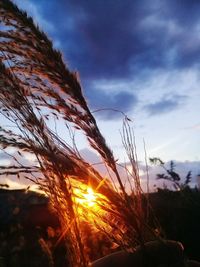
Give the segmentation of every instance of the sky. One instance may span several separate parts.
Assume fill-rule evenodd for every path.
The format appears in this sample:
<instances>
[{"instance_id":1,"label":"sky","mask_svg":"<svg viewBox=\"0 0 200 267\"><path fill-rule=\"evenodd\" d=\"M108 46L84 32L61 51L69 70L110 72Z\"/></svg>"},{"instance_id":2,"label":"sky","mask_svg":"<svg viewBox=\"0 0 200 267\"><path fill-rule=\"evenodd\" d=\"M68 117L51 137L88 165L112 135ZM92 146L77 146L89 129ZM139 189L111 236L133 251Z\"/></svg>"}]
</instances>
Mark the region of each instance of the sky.
<instances>
[{"instance_id":1,"label":"sky","mask_svg":"<svg viewBox=\"0 0 200 267\"><path fill-rule=\"evenodd\" d=\"M16 0L18 6L25 10L33 17L35 22L45 31L53 42L55 47L62 51L65 62L71 70L78 71L85 96L92 111L106 109L101 111L94 113L100 129L119 161L124 161L124 154L120 136L123 118L120 112L115 112L110 109L116 109L125 113L132 121L136 139L138 159L143 164L145 157L143 140L145 140L147 157L159 157L164 161L175 160L181 172L186 173L187 168L192 169L195 176L200 172L200 128L199 107L200 91L199 87L200 75L200 0L164 0L160 1L138 0L48 0ZM82 151L89 159L97 157L86 146L85 142L81 140L79 144Z\"/></svg>"}]
</instances>

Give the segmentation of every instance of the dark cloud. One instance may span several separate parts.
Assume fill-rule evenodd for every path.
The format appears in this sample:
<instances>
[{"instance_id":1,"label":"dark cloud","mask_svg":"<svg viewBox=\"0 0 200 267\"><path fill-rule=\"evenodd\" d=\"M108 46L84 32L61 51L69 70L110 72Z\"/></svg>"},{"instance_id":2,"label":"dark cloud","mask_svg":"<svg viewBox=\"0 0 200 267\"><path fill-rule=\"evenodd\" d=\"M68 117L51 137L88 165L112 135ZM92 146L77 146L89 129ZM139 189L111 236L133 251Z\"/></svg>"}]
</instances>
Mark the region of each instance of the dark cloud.
<instances>
[{"instance_id":1,"label":"dark cloud","mask_svg":"<svg viewBox=\"0 0 200 267\"><path fill-rule=\"evenodd\" d=\"M172 111L177 108L179 104L176 100L170 99L166 100L161 100L152 104L146 105L145 107L149 114L150 115L157 115L161 113L167 113L171 111Z\"/></svg>"},{"instance_id":2,"label":"dark cloud","mask_svg":"<svg viewBox=\"0 0 200 267\"><path fill-rule=\"evenodd\" d=\"M123 91L123 89L118 90L118 93L113 94L109 89L106 93L99 88L91 89L91 83L102 79L111 80L123 79L127 81L136 77L143 79L154 71L170 71L174 69L181 69L187 67L195 67L199 65L200 43L198 26L200 22L199 14L200 10L200 1L189 0L175 1L169 0L149 2L148 0L138 0L134 1L130 0L123 1L119 0L105 0L97 1L89 0L85 1L79 0L51 0L46 5L46 0L31 0L30 3L36 7L40 20L48 22L45 29L56 45L63 53L63 55L69 65L70 69L78 70L82 81L85 85L85 93L90 105L91 109L100 109L107 108L120 110L126 113L133 109L138 101L136 97L137 92L135 91L131 94ZM175 109L180 106L180 98L166 98L145 106L146 111L151 115L155 115L159 113L164 113ZM107 110L96 115L106 119L115 119L121 117L120 113L113 112ZM48 24L53 25L53 27L48 27ZM19 4L21 0L16 0ZM41 24L45 27L45 23Z\"/></svg>"},{"instance_id":3,"label":"dark cloud","mask_svg":"<svg viewBox=\"0 0 200 267\"><path fill-rule=\"evenodd\" d=\"M101 90L95 89L91 90L93 91L86 91L86 97L88 100L89 105L91 109L91 110L95 111L96 110L101 110L97 112L94 115L102 119L110 120L113 119L121 119L122 117L121 111L122 112L126 114L134 109L138 102L138 101L137 97L133 94L126 92L111 93L105 92Z\"/></svg>"},{"instance_id":4,"label":"dark cloud","mask_svg":"<svg viewBox=\"0 0 200 267\"><path fill-rule=\"evenodd\" d=\"M82 73L83 77L96 78L109 77L126 76L131 73L129 70L131 65L132 55L140 52L142 45L139 38L135 34L137 26L137 13L130 1L123 2L121 1L98 1L100 2L88 1L84 2L80 1L75 1L71 6L71 14L75 15L76 19L74 22L74 39L72 40L73 44L69 49L64 47L63 46L65 54L69 59L73 66L74 66ZM76 16L76 14L81 14L80 16Z\"/></svg>"},{"instance_id":5,"label":"dark cloud","mask_svg":"<svg viewBox=\"0 0 200 267\"><path fill-rule=\"evenodd\" d=\"M173 111L181 106L181 104L183 104L187 97L186 96L174 95L174 96L170 98L164 97L160 100L158 101L144 106L144 108L148 113L150 116L163 114L164 113L168 113L172 111Z\"/></svg>"},{"instance_id":6,"label":"dark cloud","mask_svg":"<svg viewBox=\"0 0 200 267\"><path fill-rule=\"evenodd\" d=\"M100 0L102 1L63 0L57 1L55 0L49 1L47 5L45 0L34 0L33 4L37 6L44 19L54 25L54 30L48 32L51 36L61 48L71 67L80 71L81 75L84 79L89 79L125 77L146 70L154 68L176 68L189 67L199 63L198 57L200 50L200 45L194 45L199 43L198 39L198 35L195 30L199 22L200 2L187 0L181 1L177 0L173 1L155 1L154 5L150 4L147 0L140 1Z\"/></svg>"},{"instance_id":7,"label":"dark cloud","mask_svg":"<svg viewBox=\"0 0 200 267\"><path fill-rule=\"evenodd\" d=\"M169 0L171 1L166 0L164 5L165 9L165 12L166 16L171 17L173 17L176 22L181 25L183 25L187 28L184 29L188 30L191 29L192 25L193 27L199 19L200 2L197 0L173 0Z\"/></svg>"},{"instance_id":8,"label":"dark cloud","mask_svg":"<svg viewBox=\"0 0 200 267\"><path fill-rule=\"evenodd\" d=\"M199 48L192 48L188 50L187 42L189 35L199 19L200 5L196 2L191 4L187 1L180 2L180 1L171 2L163 1L163 4L156 9L152 9L145 5L146 1L121 1L111 0L109 1L73 1L54 3L55 7L47 10L47 17L51 16L52 22L56 24L58 30L54 34L60 41L65 54L72 66L78 69L84 77L98 78L105 77L129 76L133 71L136 73L144 69L157 68L166 68L170 66L179 67L191 66L198 61L193 54L198 55ZM143 22L149 18L156 21L154 27L149 27L148 23L144 26ZM176 27L184 30L180 34L175 27L171 33L171 28L172 23ZM175 51L173 58L169 61L168 54L171 50ZM194 42L199 38L195 37ZM188 15L193 13L194 16Z\"/></svg>"}]
</instances>

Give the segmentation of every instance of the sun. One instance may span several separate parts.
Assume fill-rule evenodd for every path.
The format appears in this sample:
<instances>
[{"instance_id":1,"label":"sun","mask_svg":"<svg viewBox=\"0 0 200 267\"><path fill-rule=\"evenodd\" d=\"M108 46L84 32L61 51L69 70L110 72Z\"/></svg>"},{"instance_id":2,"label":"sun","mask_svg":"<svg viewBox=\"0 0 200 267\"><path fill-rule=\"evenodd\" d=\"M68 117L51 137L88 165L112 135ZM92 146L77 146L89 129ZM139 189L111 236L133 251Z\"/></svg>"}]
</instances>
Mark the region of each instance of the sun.
<instances>
[{"instance_id":1,"label":"sun","mask_svg":"<svg viewBox=\"0 0 200 267\"><path fill-rule=\"evenodd\" d=\"M90 205L90 207L95 205L95 203L97 196L95 196L95 194L92 188L88 187L87 190L87 191L84 195L85 199L85 203L86 201L89 207Z\"/></svg>"},{"instance_id":2,"label":"sun","mask_svg":"<svg viewBox=\"0 0 200 267\"><path fill-rule=\"evenodd\" d=\"M87 187L87 188L80 189L80 188L75 189L75 197L76 195L75 199L76 203L77 203L86 208L88 207L92 207L92 206L96 205L97 197L97 196L94 191L91 187Z\"/></svg>"},{"instance_id":3,"label":"sun","mask_svg":"<svg viewBox=\"0 0 200 267\"><path fill-rule=\"evenodd\" d=\"M79 184L79 186L75 188L74 189L74 197L75 209L77 213L77 214L81 220L90 222L99 221L98 217L103 215L105 212L103 211L101 206L105 199L105 197L101 194L97 192L91 187L87 185Z\"/></svg>"}]
</instances>

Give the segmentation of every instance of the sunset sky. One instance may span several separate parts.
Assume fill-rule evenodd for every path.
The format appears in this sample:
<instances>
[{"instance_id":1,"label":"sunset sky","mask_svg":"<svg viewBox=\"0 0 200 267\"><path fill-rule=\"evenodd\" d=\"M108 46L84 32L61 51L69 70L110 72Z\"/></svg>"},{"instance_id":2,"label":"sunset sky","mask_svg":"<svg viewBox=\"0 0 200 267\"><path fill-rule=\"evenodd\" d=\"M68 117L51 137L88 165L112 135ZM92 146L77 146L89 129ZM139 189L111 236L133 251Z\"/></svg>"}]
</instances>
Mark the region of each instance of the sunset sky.
<instances>
[{"instance_id":1,"label":"sunset sky","mask_svg":"<svg viewBox=\"0 0 200 267\"><path fill-rule=\"evenodd\" d=\"M200 173L200 124L199 111L200 91L199 87L200 73L200 0L166 0L161 1L135 0L40 0L15 0L19 7L25 9L48 35L52 40L56 48L62 51L64 59L70 69L79 72L84 94L92 111L100 109L115 109L123 111L132 120L136 138L138 157L140 161L144 161L143 139L145 140L148 157L160 157L163 161L175 160L183 173L192 168L194 176ZM100 129L120 162L124 159L119 131L122 127L122 115L118 112L114 112L110 110L105 110L94 114L97 119ZM96 156L89 152L84 141L80 141L80 148L89 159Z\"/></svg>"}]
</instances>

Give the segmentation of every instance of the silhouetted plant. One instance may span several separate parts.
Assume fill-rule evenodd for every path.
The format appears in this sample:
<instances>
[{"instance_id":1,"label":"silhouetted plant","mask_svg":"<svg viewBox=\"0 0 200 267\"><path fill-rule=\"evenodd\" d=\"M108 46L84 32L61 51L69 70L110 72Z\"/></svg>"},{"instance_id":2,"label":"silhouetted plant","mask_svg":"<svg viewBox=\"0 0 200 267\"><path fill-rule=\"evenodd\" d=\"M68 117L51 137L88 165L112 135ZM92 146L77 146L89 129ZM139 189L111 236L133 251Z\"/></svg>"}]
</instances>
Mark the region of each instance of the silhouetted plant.
<instances>
[{"instance_id":1,"label":"silhouetted plant","mask_svg":"<svg viewBox=\"0 0 200 267\"><path fill-rule=\"evenodd\" d=\"M155 157L156 158L151 158L149 159L152 164L158 165L162 167L164 169L165 173L157 174L156 177L159 181L161 179L169 181L173 184L174 189L178 190L182 190L188 187L189 187L189 183L191 182L192 174L191 170L190 172L189 170L184 180L183 182L181 178L181 177L175 170L175 166L176 168L174 161L170 161L170 165L169 168L166 167L164 162L159 158Z\"/></svg>"},{"instance_id":2,"label":"silhouetted plant","mask_svg":"<svg viewBox=\"0 0 200 267\"><path fill-rule=\"evenodd\" d=\"M90 186L97 193L102 196L95 202L104 213L90 211L94 217L94 225L120 246L134 250L135 246L145 241L145 229L154 233L146 222L141 205L141 189L133 141L127 117L124 121L123 142L131 163L132 171L128 173L129 180L132 184L132 192L135 200L130 199L118 171L116 161L111 150L107 145L87 104L83 95L77 73L70 71L63 62L61 53L54 49L52 43L27 14L21 11L9 0L0 0L0 7L0 61L0 112L17 130L13 131L5 127L0 127L0 147L5 150L11 147L18 150L19 158L13 156L14 164L10 166L0 166L1 175L7 175L24 176L31 181L39 185L42 190L49 196L52 206L60 219L63 235L67 242L68 257L72 266L87 266L88 258L83 242L83 233L80 226L81 217L78 212L80 204L76 203L76 188L85 193L83 186ZM66 134L68 134L69 122L78 130L82 131L86 136L90 146L102 157L103 163L115 177L115 182L111 178L105 178L90 164L81 157L75 143L71 146L54 130L47 125L50 120L59 122L63 120L66 126ZM29 153L35 155L36 163L32 166L26 166L18 159L23 157L23 153ZM87 208L82 210L87 213Z\"/></svg>"}]
</instances>

